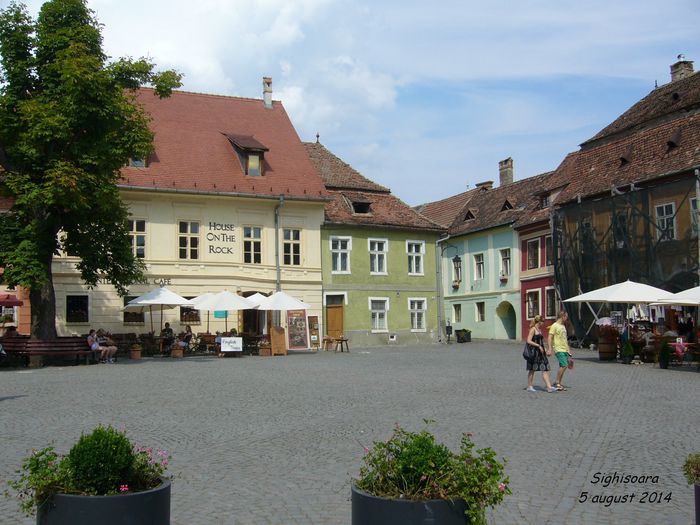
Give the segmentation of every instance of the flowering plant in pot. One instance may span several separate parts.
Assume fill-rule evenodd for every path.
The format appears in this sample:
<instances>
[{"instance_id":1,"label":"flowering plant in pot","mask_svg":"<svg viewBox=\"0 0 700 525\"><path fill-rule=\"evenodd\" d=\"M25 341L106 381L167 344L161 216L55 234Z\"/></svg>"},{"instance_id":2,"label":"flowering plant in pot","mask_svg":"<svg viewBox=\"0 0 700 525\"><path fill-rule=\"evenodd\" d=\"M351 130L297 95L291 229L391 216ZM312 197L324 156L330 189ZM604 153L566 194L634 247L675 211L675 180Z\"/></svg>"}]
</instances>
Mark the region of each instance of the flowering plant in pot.
<instances>
[{"instance_id":1,"label":"flowering plant in pot","mask_svg":"<svg viewBox=\"0 0 700 525\"><path fill-rule=\"evenodd\" d=\"M695 516L696 525L700 525L700 453L690 453L688 456L683 466L683 471L689 485L694 485L695 501Z\"/></svg>"},{"instance_id":2,"label":"flowering plant in pot","mask_svg":"<svg viewBox=\"0 0 700 525\"><path fill-rule=\"evenodd\" d=\"M505 460L500 462L491 448L476 449L469 433L463 433L459 452L453 452L445 445L437 442L435 436L426 429L420 432L410 432L397 425L391 437L385 441L375 441L371 449L365 448L364 464L352 486L352 524L390 524L394 523L404 525L423 523L429 515L435 524L470 523L480 525L486 523L486 509L500 503L506 495L512 493L508 487L509 479L505 474Z\"/></svg>"},{"instance_id":3,"label":"flowering plant in pot","mask_svg":"<svg viewBox=\"0 0 700 525\"><path fill-rule=\"evenodd\" d=\"M22 510L29 515L37 513L37 524L67 524L100 523L104 525L124 523L124 516L128 516L131 524L169 524L170 500L170 482L165 476L170 456L166 451L136 446L126 437L125 432L109 427L98 426L89 434L83 434L66 455L60 455L51 447L33 451L23 462L17 479L9 482L10 487L15 491Z\"/></svg>"}]
</instances>

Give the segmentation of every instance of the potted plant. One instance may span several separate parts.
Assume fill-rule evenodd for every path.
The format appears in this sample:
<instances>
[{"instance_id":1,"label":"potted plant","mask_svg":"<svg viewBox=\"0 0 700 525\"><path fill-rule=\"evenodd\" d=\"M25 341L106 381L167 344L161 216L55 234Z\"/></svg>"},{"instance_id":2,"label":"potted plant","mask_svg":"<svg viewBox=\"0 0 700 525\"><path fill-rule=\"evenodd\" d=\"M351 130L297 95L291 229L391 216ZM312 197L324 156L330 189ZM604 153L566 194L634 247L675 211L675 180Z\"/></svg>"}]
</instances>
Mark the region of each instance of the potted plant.
<instances>
[{"instance_id":1,"label":"potted plant","mask_svg":"<svg viewBox=\"0 0 700 525\"><path fill-rule=\"evenodd\" d=\"M141 358L142 347L139 343L136 343L132 344L129 351L129 355L130 359L135 360L140 360Z\"/></svg>"},{"instance_id":2,"label":"potted plant","mask_svg":"<svg viewBox=\"0 0 700 525\"><path fill-rule=\"evenodd\" d=\"M700 453L690 453L688 456L683 466L683 471L688 482L688 484L694 485L695 505L695 521L696 525L700 525Z\"/></svg>"},{"instance_id":3,"label":"potted plant","mask_svg":"<svg viewBox=\"0 0 700 525\"><path fill-rule=\"evenodd\" d=\"M617 356L617 343L619 336L619 331L615 326L609 325L604 325L599 327L598 332L598 345L599 359L602 361L611 360L615 360Z\"/></svg>"},{"instance_id":4,"label":"potted plant","mask_svg":"<svg viewBox=\"0 0 700 525\"><path fill-rule=\"evenodd\" d=\"M459 452L455 453L443 444L437 442L435 436L426 429L418 433L405 430L397 425L391 437L385 441L375 441L371 449L365 448L364 464L352 485L352 525L407 525L429 523L436 525L461 524L469 523L481 525L486 523L485 510L500 503L506 495L512 493L508 487L509 480L504 471L505 460L499 462L494 451L490 448L475 450L470 433L463 434Z\"/></svg>"},{"instance_id":5,"label":"potted plant","mask_svg":"<svg viewBox=\"0 0 700 525\"><path fill-rule=\"evenodd\" d=\"M33 452L24 461L19 471L20 477L9 483L19 499L21 509L30 516L36 512L38 525L85 525L97 523L104 525L116 525L126 523L133 525L168 525L170 521L170 480L164 476L169 460L168 452L135 446L123 432L110 427L97 426L90 434L83 434L67 455L58 455L52 446Z\"/></svg>"},{"instance_id":6,"label":"potted plant","mask_svg":"<svg viewBox=\"0 0 700 525\"><path fill-rule=\"evenodd\" d=\"M671 348L668 341L663 341L659 351L658 360L659 364L659 368L663 369L667 369L669 365L670 360Z\"/></svg>"},{"instance_id":7,"label":"potted plant","mask_svg":"<svg viewBox=\"0 0 700 525\"><path fill-rule=\"evenodd\" d=\"M625 364L631 364L634 357L634 349L632 344L629 340L625 342L622 348L621 354L622 362Z\"/></svg>"},{"instance_id":8,"label":"potted plant","mask_svg":"<svg viewBox=\"0 0 700 525\"><path fill-rule=\"evenodd\" d=\"M460 330L455 330L455 335L458 343L472 342L471 341L471 330L467 329L458 329Z\"/></svg>"}]
</instances>

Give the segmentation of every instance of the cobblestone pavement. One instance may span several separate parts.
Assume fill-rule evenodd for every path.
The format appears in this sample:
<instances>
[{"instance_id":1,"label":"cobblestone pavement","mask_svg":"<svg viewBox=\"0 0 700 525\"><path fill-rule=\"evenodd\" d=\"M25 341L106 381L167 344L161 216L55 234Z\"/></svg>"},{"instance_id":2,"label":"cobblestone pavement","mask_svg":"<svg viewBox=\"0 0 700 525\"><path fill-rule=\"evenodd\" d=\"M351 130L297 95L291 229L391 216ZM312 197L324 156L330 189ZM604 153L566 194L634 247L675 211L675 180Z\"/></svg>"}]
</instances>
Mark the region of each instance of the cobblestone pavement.
<instances>
[{"instance_id":1,"label":"cobblestone pavement","mask_svg":"<svg viewBox=\"0 0 700 525\"><path fill-rule=\"evenodd\" d=\"M564 377L570 391L553 394L524 392L526 378L520 345L482 341L469 344L378 348L341 353L326 352L279 357L209 358L124 360L115 365L52 367L36 370L0 369L0 480L4 483L30 448L46 446L51 440L63 452L84 432L99 424L125 425L130 436L140 444L167 448L173 455L171 472L177 475L173 485L172 524L350 524L350 477L357 474L365 444L388 437L395 422L415 431L423 428L422 418L434 419L433 431L456 450L462 431L471 431L478 446L490 446L507 459L513 494L488 515L491 524L691 524L694 494L682 476L681 466L688 452L698 451L700 376L694 368L660 370L649 365L635 366L598 362L596 354L578 349L576 367ZM0 521L5 524L33 523L32 519L23 517L12 499L0 498ZM659 477L644 483L594 483L604 474ZM617 496L618 502L604 503Z\"/></svg>"}]
</instances>

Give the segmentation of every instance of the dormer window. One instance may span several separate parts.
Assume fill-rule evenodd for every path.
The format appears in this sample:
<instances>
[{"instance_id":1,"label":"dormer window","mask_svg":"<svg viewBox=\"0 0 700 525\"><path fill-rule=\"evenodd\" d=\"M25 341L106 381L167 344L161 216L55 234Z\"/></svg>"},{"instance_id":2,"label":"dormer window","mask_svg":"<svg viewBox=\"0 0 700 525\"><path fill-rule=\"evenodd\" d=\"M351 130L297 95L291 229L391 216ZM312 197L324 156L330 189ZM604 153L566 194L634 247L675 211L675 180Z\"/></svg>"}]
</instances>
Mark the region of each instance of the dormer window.
<instances>
[{"instance_id":1,"label":"dormer window","mask_svg":"<svg viewBox=\"0 0 700 525\"><path fill-rule=\"evenodd\" d=\"M474 213L470 210L468 210L465 216L464 221L468 221L476 219Z\"/></svg>"},{"instance_id":2,"label":"dormer window","mask_svg":"<svg viewBox=\"0 0 700 525\"><path fill-rule=\"evenodd\" d=\"M551 204L551 196L550 194L546 194L541 196L540 201L541 208L546 208L550 206Z\"/></svg>"},{"instance_id":3,"label":"dormer window","mask_svg":"<svg viewBox=\"0 0 700 525\"><path fill-rule=\"evenodd\" d=\"M513 209L513 205L511 203L508 199L506 199L501 209L501 211L511 210Z\"/></svg>"},{"instance_id":4,"label":"dormer window","mask_svg":"<svg viewBox=\"0 0 700 525\"><path fill-rule=\"evenodd\" d=\"M622 154L619 159L620 163L620 167L622 167L630 163L632 159L632 154L633 152L632 145L629 145Z\"/></svg>"},{"instance_id":5,"label":"dormer window","mask_svg":"<svg viewBox=\"0 0 700 525\"><path fill-rule=\"evenodd\" d=\"M265 164L264 157L264 153L270 150L252 136L223 133L232 144L239 158L243 172L247 176L258 177L264 175L264 168Z\"/></svg>"},{"instance_id":6,"label":"dormer window","mask_svg":"<svg viewBox=\"0 0 700 525\"><path fill-rule=\"evenodd\" d=\"M669 139L666 144L667 144L667 152L669 152L673 150L679 146L681 138L681 131L679 127L673 134Z\"/></svg>"},{"instance_id":7,"label":"dormer window","mask_svg":"<svg viewBox=\"0 0 700 525\"><path fill-rule=\"evenodd\" d=\"M371 210L371 203L369 202L352 202L353 212L356 214L369 214Z\"/></svg>"}]
</instances>

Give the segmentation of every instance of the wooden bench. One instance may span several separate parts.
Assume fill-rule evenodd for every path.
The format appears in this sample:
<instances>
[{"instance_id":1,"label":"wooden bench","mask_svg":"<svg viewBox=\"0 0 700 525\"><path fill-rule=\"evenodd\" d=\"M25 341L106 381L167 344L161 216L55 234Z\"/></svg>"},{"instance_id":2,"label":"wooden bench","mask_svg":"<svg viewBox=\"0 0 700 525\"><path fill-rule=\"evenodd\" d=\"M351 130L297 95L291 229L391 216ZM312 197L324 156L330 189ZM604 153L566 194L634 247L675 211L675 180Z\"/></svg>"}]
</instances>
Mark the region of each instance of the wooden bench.
<instances>
[{"instance_id":1,"label":"wooden bench","mask_svg":"<svg viewBox=\"0 0 700 525\"><path fill-rule=\"evenodd\" d=\"M87 339L83 337L62 337L52 340L35 340L23 335L5 339L0 339L0 343L9 357L16 356L23 360L24 365L33 368L43 366L43 357L74 357L77 365L81 357L85 357L85 363L96 362L96 352L90 349L87 344Z\"/></svg>"}]
</instances>

